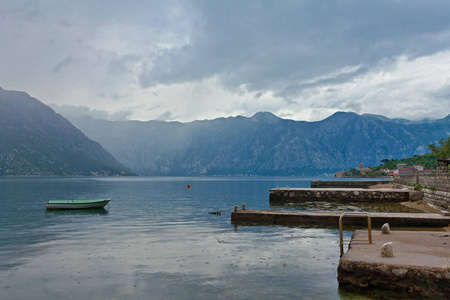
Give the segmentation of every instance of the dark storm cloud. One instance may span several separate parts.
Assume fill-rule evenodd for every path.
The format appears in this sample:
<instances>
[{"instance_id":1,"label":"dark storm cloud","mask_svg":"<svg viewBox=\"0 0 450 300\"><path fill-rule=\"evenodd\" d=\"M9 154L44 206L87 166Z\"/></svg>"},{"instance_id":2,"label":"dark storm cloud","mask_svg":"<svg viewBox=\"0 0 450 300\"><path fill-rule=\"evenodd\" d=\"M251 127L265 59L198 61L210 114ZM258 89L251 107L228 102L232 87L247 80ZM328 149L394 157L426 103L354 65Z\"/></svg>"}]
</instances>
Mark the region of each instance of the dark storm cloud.
<instances>
[{"instance_id":1,"label":"dark storm cloud","mask_svg":"<svg viewBox=\"0 0 450 300\"><path fill-rule=\"evenodd\" d=\"M366 73L369 69L364 67L360 67L355 70L350 72L340 73L332 77L324 78L317 79L310 82L298 84L292 84L288 86L278 93L276 95L286 98L292 96L298 95L305 89L312 88L329 85L334 85L347 82L351 80L356 77Z\"/></svg>"},{"instance_id":2,"label":"dark storm cloud","mask_svg":"<svg viewBox=\"0 0 450 300\"><path fill-rule=\"evenodd\" d=\"M244 84L250 90L272 89L282 94L291 86L304 84L303 81L349 66L361 66L359 70L364 70L382 59L403 55L413 58L434 53L449 47L450 40L441 38L449 29L449 21L450 5L444 1L266 1L192 1L200 17L190 37L190 44L181 48L171 49L159 54L140 77L141 84L146 87L161 83L166 84L200 80L214 75L219 76L221 83L232 89ZM337 76L336 80L343 80L345 76Z\"/></svg>"},{"instance_id":3,"label":"dark storm cloud","mask_svg":"<svg viewBox=\"0 0 450 300\"><path fill-rule=\"evenodd\" d=\"M48 103L88 108L90 114L107 118L163 119L184 121L238 115L250 116L259 111L269 111L288 118L306 120L319 120L341 109L403 118L442 117L444 112L439 108L448 102L450 74L450 5L448 1L388 0L239 0L216 1L212 0L98 0L94 1L2 0L0 4L0 86L6 89L23 90Z\"/></svg>"}]
</instances>

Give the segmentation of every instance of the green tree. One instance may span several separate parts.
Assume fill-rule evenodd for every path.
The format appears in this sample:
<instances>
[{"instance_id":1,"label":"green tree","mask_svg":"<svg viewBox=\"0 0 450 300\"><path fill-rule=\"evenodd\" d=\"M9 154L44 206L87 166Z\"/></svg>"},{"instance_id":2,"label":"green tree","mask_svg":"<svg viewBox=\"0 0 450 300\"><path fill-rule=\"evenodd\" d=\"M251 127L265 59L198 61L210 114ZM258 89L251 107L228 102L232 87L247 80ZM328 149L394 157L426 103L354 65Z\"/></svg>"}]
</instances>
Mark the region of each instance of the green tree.
<instances>
[{"instance_id":1,"label":"green tree","mask_svg":"<svg viewBox=\"0 0 450 300\"><path fill-rule=\"evenodd\" d=\"M362 173L358 170L354 168L352 168L347 172L346 171L345 176L350 177L357 177L362 175Z\"/></svg>"},{"instance_id":2,"label":"green tree","mask_svg":"<svg viewBox=\"0 0 450 300\"><path fill-rule=\"evenodd\" d=\"M440 159L445 159L449 158L450 154L450 137L446 138L448 139L441 139L438 143L439 146L432 144L428 145L428 147L432 152L434 154Z\"/></svg>"},{"instance_id":3,"label":"green tree","mask_svg":"<svg viewBox=\"0 0 450 300\"><path fill-rule=\"evenodd\" d=\"M386 164L387 163L391 161L388 159L382 159L381 162L382 164Z\"/></svg>"}]
</instances>

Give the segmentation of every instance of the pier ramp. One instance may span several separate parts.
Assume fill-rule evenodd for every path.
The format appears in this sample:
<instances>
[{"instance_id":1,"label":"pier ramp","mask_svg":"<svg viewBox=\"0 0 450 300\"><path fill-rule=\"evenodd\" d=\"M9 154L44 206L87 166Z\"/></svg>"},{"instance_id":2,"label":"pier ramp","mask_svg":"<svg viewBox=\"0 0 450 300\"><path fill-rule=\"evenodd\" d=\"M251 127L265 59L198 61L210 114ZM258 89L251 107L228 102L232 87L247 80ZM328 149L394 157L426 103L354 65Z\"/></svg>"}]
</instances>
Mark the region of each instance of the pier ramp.
<instances>
[{"instance_id":1,"label":"pier ramp","mask_svg":"<svg viewBox=\"0 0 450 300\"><path fill-rule=\"evenodd\" d=\"M236 224L242 223L245 224L253 224L266 225L270 224L277 225L289 225L312 226L325 227L338 226L340 217L343 212L337 211L299 211L277 210L246 210L238 210L231 213L231 221ZM418 227L439 228L449 226L450 222L450 217L444 216L438 214L422 213L388 213L370 212L373 226L381 226L385 223L389 223L393 227ZM345 225L358 226L367 226L367 220L358 216L347 216L345 219Z\"/></svg>"}]
</instances>

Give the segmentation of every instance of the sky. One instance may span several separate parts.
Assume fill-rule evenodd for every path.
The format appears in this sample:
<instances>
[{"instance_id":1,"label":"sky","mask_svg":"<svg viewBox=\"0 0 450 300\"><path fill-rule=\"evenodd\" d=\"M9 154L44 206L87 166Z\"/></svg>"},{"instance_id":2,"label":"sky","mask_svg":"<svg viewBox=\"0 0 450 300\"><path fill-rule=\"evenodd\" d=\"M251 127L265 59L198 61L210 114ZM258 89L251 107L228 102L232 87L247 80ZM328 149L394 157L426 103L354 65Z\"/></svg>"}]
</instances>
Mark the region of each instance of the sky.
<instances>
[{"instance_id":1,"label":"sky","mask_svg":"<svg viewBox=\"0 0 450 300\"><path fill-rule=\"evenodd\" d=\"M419 119L446 117L450 111L450 1L419 0L310 0L225 0L82 0L72 1L50 0L0 0L0 87L7 90L24 91L60 112L91 115L95 117L113 120L159 120L184 122L240 115L249 117L260 111L269 111L283 118L308 121L322 120L338 111L377 114L393 118Z\"/></svg>"}]
</instances>

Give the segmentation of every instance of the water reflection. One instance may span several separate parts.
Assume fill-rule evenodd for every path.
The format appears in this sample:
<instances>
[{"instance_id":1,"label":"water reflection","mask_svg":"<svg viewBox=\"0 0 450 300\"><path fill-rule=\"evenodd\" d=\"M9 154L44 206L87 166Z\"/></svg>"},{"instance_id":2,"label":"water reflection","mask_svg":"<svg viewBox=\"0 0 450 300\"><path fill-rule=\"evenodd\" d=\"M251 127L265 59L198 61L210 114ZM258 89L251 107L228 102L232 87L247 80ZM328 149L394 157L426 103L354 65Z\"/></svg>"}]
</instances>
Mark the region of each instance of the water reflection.
<instances>
[{"instance_id":1,"label":"water reflection","mask_svg":"<svg viewBox=\"0 0 450 300\"><path fill-rule=\"evenodd\" d=\"M3 299L206 299L339 299L336 269L339 259L339 232L334 230L298 227L266 226L239 226L236 231L230 221L230 212L234 205L247 204L247 208L269 209L269 188L284 185L303 187L309 186L309 180L284 178L245 179L209 178L65 178L0 179L0 200L3 208L0 213L0 290ZM70 211L45 211L44 203L49 199L90 199L107 197L115 199L111 208L95 211L88 210ZM207 213L223 210L220 216ZM351 232L345 232L345 239L350 239Z\"/></svg>"},{"instance_id":2,"label":"water reflection","mask_svg":"<svg viewBox=\"0 0 450 300\"><path fill-rule=\"evenodd\" d=\"M57 209L51 210L46 210L45 213L46 216L50 216L79 215L106 215L108 214L108 210L104 208L91 208L87 209L78 209L62 210L64 209L56 210Z\"/></svg>"},{"instance_id":3,"label":"water reflection","mask_svg":"<svg viewBox=\"0 0 450 300\"><path fill-rule=\"evenodd\" d=\"M384 290L373 287L369 288L371 289L366 288L362 288L351 285L339 285L339 295L341 299L393 299L391 300L397 299L401 300L408 299L412 298L411 294L409 294L405 291L399 290ZM431 299L437 300L440 298L428 298ZM355 295L359 295L356 298ZM416 299L420 299L417 296ZM444 300L443 298L440 299Z\"/></svg>"}]
</instances>

